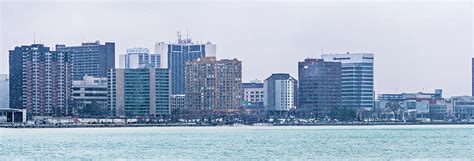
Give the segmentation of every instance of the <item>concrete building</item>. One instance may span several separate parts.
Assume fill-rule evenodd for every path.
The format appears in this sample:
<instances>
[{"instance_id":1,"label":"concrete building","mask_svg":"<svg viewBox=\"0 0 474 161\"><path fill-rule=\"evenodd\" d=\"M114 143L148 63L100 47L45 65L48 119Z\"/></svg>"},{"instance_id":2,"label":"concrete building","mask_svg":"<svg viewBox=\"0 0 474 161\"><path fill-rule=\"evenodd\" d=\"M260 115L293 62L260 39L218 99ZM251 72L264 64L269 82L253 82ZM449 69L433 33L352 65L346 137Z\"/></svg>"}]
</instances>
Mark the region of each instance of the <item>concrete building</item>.
<instances>
[{"instance_id":1,"label":"concrete building","mask_svg":"<svg viewBox=\"0 0 474 161\"><path fill-rule=\"evenodd\" d=\"M450 99L452 103L452 105L454 109L454 115L456 118L463 119L474 119L474 97L466 96L462 96L458 97L453 97Z\"/></svg>"},{"instance_id":2,"label":"concrete building","mask_svg":"<svg viewBox=\"0 0 474 161\"><path fill-rule=\"evenodd\" d=\"M321 57L326 61L341 62L342 66L341 72L342 72L341 80L342 90L342 107L359 111L368 111L373 110L374 106L374 55L371 53L348 53L346 54L325 54Z\"/></svg>"},{"instance_id":3,"label":"concrete building","mask_svg":"<svg viewBox=\"0 0 474 161\"><path fill-rule=\"evenodd\" d=\"M252 81L254 82L246 83L242 83L242 87L241 85L242 91L242 98L243 102L242 103L242 107L245 109L262 109L263 111L264 94L264 84L260 81Z\"/></svg>"},{"instance_id":4,"label":"concrete building","mask_svg":"<svg viewBox=\"0 0 474 161\"><path fill-rule=\"evenodd\" d=\"M160 68L145 68L141 69L111 69L108 75L108 106L114 116L118 116L135 117L139 116L144 117L157 117L170 114L169 105L169 97L170 93L169 88L169 73L168 69Z\"/></svg>"},{"instance_id":5,"label":"concrete building","mask_svg":"<svg viewBox=\"0 0 474 161\"><path fill-rule=\"evenodd\" d=\"M185 87L186 108L193 110L219 112L230 112L238 110L240 107L241 100L242 66L242 62L235 59L230 60L228 59L217 60L216 57L205 57L194 61L186 62L186 70L185 81L186 89Z\"/></svg>"},{"instance_id":6,"label":"concrete building","mask_svg":"<svg viewBox=\"0 0 474 161\"><path fill-rule=\"evenodd\" d=\"M9 106L9 76L6 74L0 74L0 108L9 108L10 104Z\"/></svg>"},{"instance_id":7,"label":"concrete building","mask_svg":"<svg viewBox=\"0 0 474 161\"><path fill-rule=\"evenodd\" d=\"M160 68L160 55L158 54L151 54L149 53L149 49L145 48L132 48L126 50L126 54L121 54L120 57L120 68L128 69L147 68Z\"/></svg>"},{"instance_id":8,"label":"concrete building","mask_svg":"<svg viewBox=\"0 0 474 161\"><path fill-rule=\"evenodd\" d=\"M276 73L278 74L273 74L264 81L264 104L265 110L271 113L276 112L285 112L296 109L296 98L297 80L292 77L288 74L280 73Z\"/></svg>"},{"instance_id":9,"label":"concrete building","mask_svg":"<svg viewBox=\"0 0 474 161\"><path fill-rule=\"evenodd\" d=\"M387 111L386 106L388 102L400 102L405 111L412 119L419 118L430 118L430 106L437 108L436 105L441 105L438 102L444 101L442 97L442 89L436 89L434 93L426 93L422 92L414 93L389 94L378 94L378 99L379 109L375 109L379 112L383 113L390 114L390 111ZM448 106L445 111L449 112ZM449 115L449 113L446 114Z\"/></svg>"},{"instance_id":10,"label":"concrete building","mask_svg":"<svg viewBox=\"0 0 474 161\"><path fill-rule=\"evenodd\" d=\"M298 63L298 88L298 112L309 114L313 115L317 117L322 118L329 115L331 111L341 107L341 99L342 101L341 92L341 62L328 62L321 59L305 59L304 61Z\"/></svg>"},{"instance_id":11,"label":"concrete building","mask_svg":"<svg viewBox=\"0 0 474 161\"><path fill-rule=\"evenodd\" d=\"M178 41L174 43L163 43L163 42L155 44L155 53L161 55L161 67L168 68L171 72L171 86L172 94L185 94L185 70L186 62L191 61L195 61L201 58L211 56L216 56L216 45L209 42L205 43L206 44L193 43L190 38L182 39L180 34L178 31Z\"/></svg>"},{"instance_id":12,"label":"concrete building","mask_svg":"<svg viewBox=\"0 0 474 161\"><path fill-rule=\"evenodd\" d=\"M33 45L15 47L15 49L9 51L10 89L10 107L17 109L27 109L28 116L64 116L71 115L71 110L69 104L71 97L72 90L71 89L72 83L71 74L72 70L71 56L69 52L51 51L49 47L46 47L42 44L31 44Z\"/></svg>"},{"instance_id":13,"label":"concrete building","mask_svg":"<svg viewBox=\"0 0 474 161\"><path fill-rule=\"evenodd\" d=\"M72 99L73 97L73 106L74 104L73 111L74 115L81 115L85 113L80 110L88 107L98 111L90 111L86 114L91 115L95 114L98 115L107 115L111 113L103 111L108 111L107 104L107 98L108 100L107 91L108 93L107 86L107 82L108 82L107 78L98 78L90 76L84 76L82 80L78 80L74 81L72 86L73 92Z\"/></svg>"},{"instance_id":14,"label":"concrete building","mask_svg":"<svg viewBox=\"0 0 474 161\"><path fill-rule=\"evenodd\" d=\"M64 52L70 52L72 57L72 69L73 67L72 76L73 80L81 80L85 76L102 77L106 77L109 69L115 68L115 43L107 42L102 46L99 41L89 43L82 43L81 46L74 46L56 45L56 50Z\"/></svg>"},{"instance_id":15,"label":"concrete building","mask_svg":"<svg viewBox=\"0 0 474 161\"><path fill-rule=\"evenodd\" d=\"M181 110L185 109L185 95L171 95L170 98L170 110L172 111L177 110Z\"/></svg>"}]
</instances>

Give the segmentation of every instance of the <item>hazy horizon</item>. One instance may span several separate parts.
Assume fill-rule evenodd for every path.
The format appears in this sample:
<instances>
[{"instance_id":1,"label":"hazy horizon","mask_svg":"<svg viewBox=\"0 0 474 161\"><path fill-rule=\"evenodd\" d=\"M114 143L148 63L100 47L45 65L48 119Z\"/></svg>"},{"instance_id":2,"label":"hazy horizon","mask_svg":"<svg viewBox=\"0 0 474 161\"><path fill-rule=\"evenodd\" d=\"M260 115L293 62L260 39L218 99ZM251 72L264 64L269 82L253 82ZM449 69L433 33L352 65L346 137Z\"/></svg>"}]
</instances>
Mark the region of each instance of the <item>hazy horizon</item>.
<instances>
[{"instance_id":1,"label":"hazy horizon","mask_svg":"<svg viewBox=\"0 0 474 161\"><path fill-rule=\"evenodd\" d=\"M118 55L125 53L126 48L141 47L149 48L153 53L155 42L176 42L176 31L180 30L185 37L187 32L194 42L211 42L217 45L217 58L236 58L243 61L243 82L255 79L264 80L272 73L289 73L297 79L297 63L307 58L319 58L322 53L354 53L361 52L375 54L375 93L432 92L437 88L441 88L446 96L463 95L471 95L471 60L473 51L472 30L473 14L471 1L442 2L438 1L397 2L353 1L277 1L240 2L236 1L158 1L112 1L108 0L90 1L85 0L72 2L45 0L37 1L22 0L18 1L1 1L0 73L8 73L8 51L16 46L32 44L35 32L36 41L53 48L55 44L64 44L68 46L76 46L83 42L91 42L97 40L104 42L116 42L116 64L118 68Z\"/></svg>"}]
</instances>

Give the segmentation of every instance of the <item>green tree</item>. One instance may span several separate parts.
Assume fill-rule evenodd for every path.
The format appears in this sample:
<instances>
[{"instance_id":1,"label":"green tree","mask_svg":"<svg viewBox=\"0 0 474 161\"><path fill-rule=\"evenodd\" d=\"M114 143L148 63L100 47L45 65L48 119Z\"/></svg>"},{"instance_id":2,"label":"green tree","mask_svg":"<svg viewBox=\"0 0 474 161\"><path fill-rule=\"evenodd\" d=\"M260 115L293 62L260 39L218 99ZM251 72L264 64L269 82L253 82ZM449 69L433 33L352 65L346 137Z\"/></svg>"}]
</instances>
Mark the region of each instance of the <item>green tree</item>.
<instances>
[{"instance_id":1,"label":"green tree","mask_svg":"<svg viewBox=\"0 0 474 161\"><path fill-rule=\"evenodd\" d=\"M332 119L336 119L342 121L353 121L357 116L357 112L355 110L343 108L336 108L332 110L331 111L329 115Z\"/></svg>"}]
</instances>

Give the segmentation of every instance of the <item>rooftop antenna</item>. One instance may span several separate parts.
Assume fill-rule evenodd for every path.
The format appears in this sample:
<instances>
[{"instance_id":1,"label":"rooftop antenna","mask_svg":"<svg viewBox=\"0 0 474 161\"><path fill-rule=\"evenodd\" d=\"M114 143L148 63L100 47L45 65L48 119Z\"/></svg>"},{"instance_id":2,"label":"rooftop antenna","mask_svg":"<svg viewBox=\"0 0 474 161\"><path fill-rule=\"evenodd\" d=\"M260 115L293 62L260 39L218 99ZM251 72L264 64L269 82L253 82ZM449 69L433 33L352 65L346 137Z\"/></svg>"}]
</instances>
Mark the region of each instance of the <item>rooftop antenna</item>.
<instances>
[{"instance_id":1,"label":"rooftop antenna","mask_svg":"<svg viewBox=\"0 0 474 161\"><path fill-rule=\"evenodd\" d=\"M181 37L181 32L179 31L175 32L177 33L178 43L181 43L181 39L182 35Z\"/></svg>"},{"instance_id":2,"label":"rooftop antenna","mask_svg":"<svg viewBox=\"0 0 474 161\"><path fill-rule=\"evenodd\" d=\"M186 39L189 40L189 37L188 32L189 34L188 30L188 26L186 29Z\"/></svg>"},{"instance_id":3,"label":"rooftop antenna","mask_svg":"<svg viewBox=\"0 0 474 161\"><path fill-rule=\"evenodd\" d=\"M36 36L34 31L34 43L32 44L36 44Z\"/></svg>"}]
</instances>

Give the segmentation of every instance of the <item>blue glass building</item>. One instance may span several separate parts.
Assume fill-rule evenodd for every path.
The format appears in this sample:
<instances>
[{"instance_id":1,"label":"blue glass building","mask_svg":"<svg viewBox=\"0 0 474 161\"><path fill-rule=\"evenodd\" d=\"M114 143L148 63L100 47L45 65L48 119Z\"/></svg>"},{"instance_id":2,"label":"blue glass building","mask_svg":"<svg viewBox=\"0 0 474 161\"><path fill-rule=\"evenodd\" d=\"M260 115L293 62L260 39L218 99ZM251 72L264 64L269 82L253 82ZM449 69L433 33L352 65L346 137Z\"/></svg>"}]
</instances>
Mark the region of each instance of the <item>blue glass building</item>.
<instances>
[{"instance_id":1,"label":"blue glass building","mask_svg":"<svg viewBox=\"0 0 474 161\"><path fill-rule=\"evenodd\" d=\"M169 73L168 69L158 68L142 68L140 69L111 69L108 75L108 105L113 116L121 116L134 117L138 116L149 117L155 117L170 114L169 105Z\"/></svg>"},{"instance_id":2,"label":"blue glass building","mask_svg":"<svg viewBox=\"0 0 474 161\"><path fill-rule=\"evenodd\" d=\"M160 43L156 44L155 49L156 54L160 54L162 60L161 67L167 68L170 70L171 80L171 92L173 95L178 94L185 94L185 63L189 61L194 61L204 57L211 56L216 56L216 45L209 42L202 44L196 44L191 41L191 39L181 39L180 35L178 35L178 42L169 44L165 43ZM164 59L168 62L163 62Z\"/></svg>"},{"instance_id":3,"label":"blue glass building","mask_svg":"<svg viewBox=\"0 0 474 161\"><path fill-rule=\"evenodd\" d=\"M359 110L365 111L369 111L374 109L374 55L371 53L348 53L346 54L325 54L321 57L326 61L342 62L341 74L342 96L342 107L349 109Z\"/></svg>"}]
</instances>

